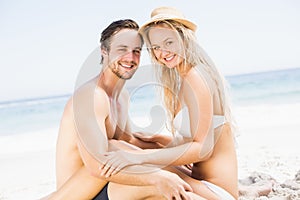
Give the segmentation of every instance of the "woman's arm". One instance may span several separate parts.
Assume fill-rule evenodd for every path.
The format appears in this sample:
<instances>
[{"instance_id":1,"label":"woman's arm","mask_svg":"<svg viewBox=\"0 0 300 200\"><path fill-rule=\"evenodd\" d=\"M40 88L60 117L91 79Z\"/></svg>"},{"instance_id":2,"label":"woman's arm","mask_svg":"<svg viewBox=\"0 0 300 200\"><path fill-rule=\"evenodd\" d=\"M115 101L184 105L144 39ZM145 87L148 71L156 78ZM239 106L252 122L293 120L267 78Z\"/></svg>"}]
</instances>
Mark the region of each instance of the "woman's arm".
<instances>
[{"instance_id":1,"label":"woman's arm","mask_svg":"<svg viewBox=\"0 0 300 200\"><path fill-rule=\"evenodd\" d=\"M165 137L160 134L159 134L152 136L146 136L141 133L130 133L126 132L118 139L121 140L125 141L142 149L156 149L161 148L165 146L171 141L170 137Z\"/></svg>"},{"instance_id":2,"label":"woman's arm","mask_svg":"<svg viewBox=\"0 0 300 200\"><path fill-rule=\"evenodd\" d=\"M98 172L92 175L110 182L114 182L116 183L137 186L154 186L160 191L163 196L173 196L175 197L179 195L186 196L186 191L192 191L191 187L188 184L178 177L178 175L172 173L164 170L162 170L156 167L146 166L129 166L127 167L119 173L110 177L104 176L105 174L98 171L100 163L94 158L83 148L80 149L82 150L81 154L84 159L84 163L90 163L89 165L94 168L90 169L91 172ZM108 144L114 146L108 148L114 148L118 147L126 149L133 148L137 148L133 146L122 141L111 140ZM104 167L99 171L104 171L109 170Z\"/></svg>"},{"instance_id":3,"label":"woman's arm","mask_svg":"<svg viewBox=\"0 0 300 200\"><path fill-rule=\"evenodd\" d=\"M184 99L189 111L190 124L192 137L190 142L175 147L160 149L136 151L131 152L125 151L120 151L113 153L104 154L108 159L106 165L110 166L115 170L114 174L119 170L128 165L141 164L170 165L180 165L193 163L205 160L210 154L213 148L215 140L214 139L214 134L212 120L213 114L212 95L206 83L194 69L194 73L189 73L186 78L187 79L182 86L184 91Z\"/></svg>"},{"instance_id":4,"label":"woman's arm","mask_svg":"<svg viewBox=\"0 0 300 200\"><path fill-rule=\"evenodd\" d=\"M105 163L105 167L111 170L107 170L106 176L110 176L110 174L115 174L125 167L132 165L149 164L165 166L172 165L181 165L193 163L202 161L206 159L208 152L201 152L201 149L203 149L203 145L198 142L188 142L188 143L174 147L169 148L140 150L139 151L133 150L135 151L122 151L124 150L113 152L109 152L104 155L107 157L107 162Z\"/></svg>"}]
</instances>

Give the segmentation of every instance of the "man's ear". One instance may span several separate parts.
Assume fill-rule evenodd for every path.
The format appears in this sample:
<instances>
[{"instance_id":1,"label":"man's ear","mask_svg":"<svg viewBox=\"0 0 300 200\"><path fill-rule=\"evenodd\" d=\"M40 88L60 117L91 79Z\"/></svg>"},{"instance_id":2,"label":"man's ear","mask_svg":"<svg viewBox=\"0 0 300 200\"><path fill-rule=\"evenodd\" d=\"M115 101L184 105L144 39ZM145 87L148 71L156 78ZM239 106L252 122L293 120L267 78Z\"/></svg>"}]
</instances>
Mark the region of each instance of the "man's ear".
<instances>
[{"instance_id":1,"label":"man's ear","mask_svg":"<svg viewBox=\"0 0 300 200\"><path fill-rule=\"evenodd\" d=\"M108 55L108 52L106 48L101 48L101 55L104 57Z\"/></svg>"}]
</instances>

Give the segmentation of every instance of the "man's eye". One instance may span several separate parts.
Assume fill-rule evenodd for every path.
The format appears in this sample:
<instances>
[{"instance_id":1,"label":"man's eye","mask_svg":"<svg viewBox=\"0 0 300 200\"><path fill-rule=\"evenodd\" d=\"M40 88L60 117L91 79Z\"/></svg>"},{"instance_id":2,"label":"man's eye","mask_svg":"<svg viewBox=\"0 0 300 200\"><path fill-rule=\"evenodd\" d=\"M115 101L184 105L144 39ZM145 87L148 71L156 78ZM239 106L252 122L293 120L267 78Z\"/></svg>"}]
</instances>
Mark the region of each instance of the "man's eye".
<instances>
[{"instance_id":1,"label":"man's eye","mask_svg":"<svg viewBox=\"0 0 300 200\"><path fill-rule=\"evenodd\" d=\"M126 52L128 50L124 49L118 49L119 52Z\"/></svg>"},{"instance_id":2,"label":"man's eye","mask_svg":"<svg viewBox=\"0 0 300 200\"><path fill-rule=\"evenodd\" d=\"M139 55L141 52L141 50L133 50L133 53Z\"/></svg>"}]
</instances>

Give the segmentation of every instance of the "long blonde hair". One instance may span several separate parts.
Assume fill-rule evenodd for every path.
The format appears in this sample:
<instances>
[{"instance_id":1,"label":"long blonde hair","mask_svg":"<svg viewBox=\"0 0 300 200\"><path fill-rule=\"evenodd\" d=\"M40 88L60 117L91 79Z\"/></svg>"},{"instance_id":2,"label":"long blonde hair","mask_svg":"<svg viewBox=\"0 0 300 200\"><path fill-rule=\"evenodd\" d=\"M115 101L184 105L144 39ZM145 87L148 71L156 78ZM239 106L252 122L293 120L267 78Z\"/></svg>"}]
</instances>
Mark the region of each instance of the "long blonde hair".
<instances>
[{"instance_id":1,"label":"long blonde hair","mask_svg":"<svg viewBox=\"0 0 300 200\"><path fill-rule=\"evenodd\" d=\"M216 87L219 97L221 105L222 113L225 117L226 122L230 124L231 129L233 128L234 122L231 112L228 91L228 86L223 76L219 72L211 60L197 42L197 40L194 32L178 22L173 20L163 20L154 22L146 26L143 30L142 34L144 38L150 53L151 59L156 67L156 71L157 77L163 87L163 97L166 108L170 120L171 130L174 134L174 129L173 122L178 104L178 96L181 84L181 78L180 74L185 74L189 71L190 67L196 67L201 70L203 70L210 76L208 76ZM183 53L184 63L181 67L177 67L173 69L166 67L160 66L164 64L159 62L154 54L149 38L149 32L152 27L160 26L164 26L165 25L177 32L178 39L183 41Z\"/></svg>"}]
</instances>

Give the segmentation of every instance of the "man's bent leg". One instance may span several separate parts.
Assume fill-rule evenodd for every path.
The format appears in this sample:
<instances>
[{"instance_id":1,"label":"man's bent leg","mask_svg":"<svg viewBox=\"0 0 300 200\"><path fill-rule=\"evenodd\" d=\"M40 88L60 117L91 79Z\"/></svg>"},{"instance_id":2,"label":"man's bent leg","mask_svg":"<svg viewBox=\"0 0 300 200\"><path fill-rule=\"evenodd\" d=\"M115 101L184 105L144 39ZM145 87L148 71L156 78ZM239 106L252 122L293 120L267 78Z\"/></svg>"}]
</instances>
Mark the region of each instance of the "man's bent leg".
<instances>
[{"instance_id":1,"label":"man's bent leg","mask_svg":"<svg viewBox=\"0 0 300 200\"><path fill-rule=\"evenodd\" d=\"M108 182L103 188L93 199L94 200L109 200L108 197L107 189L108 187Z\"/></svg>"}]
</instances>

